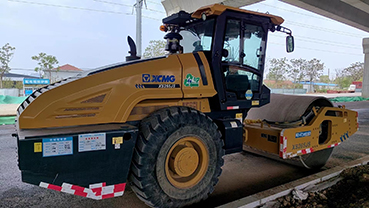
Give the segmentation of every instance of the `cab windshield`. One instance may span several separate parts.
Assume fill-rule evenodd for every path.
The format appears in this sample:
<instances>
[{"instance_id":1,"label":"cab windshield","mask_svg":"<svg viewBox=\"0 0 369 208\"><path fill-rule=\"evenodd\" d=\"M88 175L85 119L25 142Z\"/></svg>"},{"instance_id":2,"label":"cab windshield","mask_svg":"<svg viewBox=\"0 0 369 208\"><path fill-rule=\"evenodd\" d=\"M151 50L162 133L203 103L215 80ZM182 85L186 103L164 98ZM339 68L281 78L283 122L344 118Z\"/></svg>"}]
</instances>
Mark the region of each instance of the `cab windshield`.
<instances>
[{"instance_id":1,"label":"cab windshield","mask_svg":"<svg viewBox=\"0 0 369 208\"><path fill-rule=\"evenodd\" d=\"M257 70L261 70L263 57L265 53L265 33L262 27L244 22L240 20L232 19L228 19L227 23L223 48L225 50L228 52L228 56L222 58L223 63L224 62L236 64L245 65L252 68Z\"/></svg>"},{"instance_id":2,"label":"cab windshield","mask_svg":"<svg viewBox=\"0 0 369 208\"><path fill-rule=\"evenodd\" d=\"M200 23L190 25L183 28L183 30L179 31L183 38L183 40L181 40L181 44L183 48L183 52L186 53L190 53L198 51L211 51L213 33L214 29L214 19L208 19L210 20L200 22Z\"/></svg>"}]
</instances>

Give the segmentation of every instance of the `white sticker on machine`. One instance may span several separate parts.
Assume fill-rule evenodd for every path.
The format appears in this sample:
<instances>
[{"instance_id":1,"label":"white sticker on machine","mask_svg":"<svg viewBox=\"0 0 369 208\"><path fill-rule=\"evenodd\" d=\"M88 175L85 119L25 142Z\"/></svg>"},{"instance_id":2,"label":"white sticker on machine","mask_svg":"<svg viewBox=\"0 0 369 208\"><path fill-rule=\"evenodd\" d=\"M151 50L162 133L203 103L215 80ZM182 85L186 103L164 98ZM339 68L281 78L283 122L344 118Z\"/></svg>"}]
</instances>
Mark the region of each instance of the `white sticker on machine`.
<instances>
[{"instance_id":1,"label":"white sticker on machine","mask_svg":"<svg viewBox=\"0 0 369 208\"><path fill-rule=\"evenodd\" d=\"M232 128L237 128L238 127L237 123L232 121L233 122L230 122Z\"/></svg>"},{"instance_id":2,"label":"white sticker on machine","mask_svg":"<svg viewBox=\"0 0 369 208\"><path fill-rule=\"evenodd\" d=\"M73 138L71 137L64 137L62 138L48 138L42 139L43 153L43 157L69 155L73 154Z\"/></svg>"},{"instance_id":3,"label":"white sticker on machine","mask_svg":"<svg viewBox=\"0 0 369 208\"><path fill-rule=\"evenodd\" d=\"M97 133L93 134L82 134L77 137L79 138L78 145L78 151L81 152L90 151L105 150L106 148L106 134L104 133Z\"/></svg>"}]
</instances>

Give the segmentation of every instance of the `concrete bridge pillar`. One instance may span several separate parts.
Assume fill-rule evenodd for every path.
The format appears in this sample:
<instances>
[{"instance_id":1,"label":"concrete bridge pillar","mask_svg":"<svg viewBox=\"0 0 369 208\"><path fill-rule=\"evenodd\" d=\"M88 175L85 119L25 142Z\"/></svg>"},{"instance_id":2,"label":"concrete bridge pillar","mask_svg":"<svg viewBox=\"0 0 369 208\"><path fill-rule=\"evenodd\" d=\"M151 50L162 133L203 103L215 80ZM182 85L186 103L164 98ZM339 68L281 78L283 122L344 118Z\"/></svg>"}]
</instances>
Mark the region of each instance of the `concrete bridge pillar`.
<instances>
[{"instance_id":1,"label":"concrete bridge pillar","mask_svg":"<svg viewBox=\"0 0 369 208\"><path fill-rule=\"evenodd\" d=\"M369 98L369 38L363 38L363 51L365 55L364 60L364 71L362 87L362 97L367 98Z\"/></svg>"}]
</instances>

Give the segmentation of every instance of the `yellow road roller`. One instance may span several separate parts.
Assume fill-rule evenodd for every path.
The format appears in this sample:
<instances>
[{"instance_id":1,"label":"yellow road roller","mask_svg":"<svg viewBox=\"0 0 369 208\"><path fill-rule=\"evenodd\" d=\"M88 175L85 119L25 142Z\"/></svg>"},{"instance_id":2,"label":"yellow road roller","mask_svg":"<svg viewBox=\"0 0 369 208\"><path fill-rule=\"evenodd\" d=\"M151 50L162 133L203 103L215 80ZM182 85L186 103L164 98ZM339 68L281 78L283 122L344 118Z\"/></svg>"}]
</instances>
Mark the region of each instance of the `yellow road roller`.
<instances>
[{"instance_id":1,"label":"yellow road roller","mask_svg":"<svg viewBox=\"0 0 369 208\"><path fill-rule=\"evenodd\" d=\"M272 155L281 159L298 161L301 166L308 168L320 168L326 163L334 147L349 138L358 128L356 112L340 107L334 107L330 101L322 97L271 95L270 90L263 82L268 32L281 32L286 34L286 51L293 52L294 42L291 29L281 26L284 20L278 16L250 11L218 4L203 7L192 13L181 11L163 19L163 24L160 28L165 34L167 56L144 59L137 56L135 42L129 36L130 53L125 62L102 67L45 86L32 93L17 109L17 133L19 164L23 182L58 191L98 200L122 196L127 182L139 198L151 207L183 207L207 198L212 193L222 171L223 156L249 149Z\"/></svg>"}]
</instances>

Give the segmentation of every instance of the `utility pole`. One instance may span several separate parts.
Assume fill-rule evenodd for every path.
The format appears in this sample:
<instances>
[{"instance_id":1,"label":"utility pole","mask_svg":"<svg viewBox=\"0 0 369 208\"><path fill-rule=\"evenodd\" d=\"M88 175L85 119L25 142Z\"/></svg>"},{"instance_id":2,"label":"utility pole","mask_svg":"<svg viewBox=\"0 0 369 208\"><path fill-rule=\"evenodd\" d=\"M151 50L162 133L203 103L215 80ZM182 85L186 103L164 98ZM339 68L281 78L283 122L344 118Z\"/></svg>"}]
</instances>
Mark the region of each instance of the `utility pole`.
<instances>
[{"instance_id":1,"label":"utility pole","mask_svg":"<svg viewBox=\"0 0 369 208\"><path fill-rule=\"evenodd\" d=\"M142 42L142 6L143 0L136 0L135 9L136 7L136 38L137 52L137 56L141 56Z\"/></svg>"}]
</instances>

